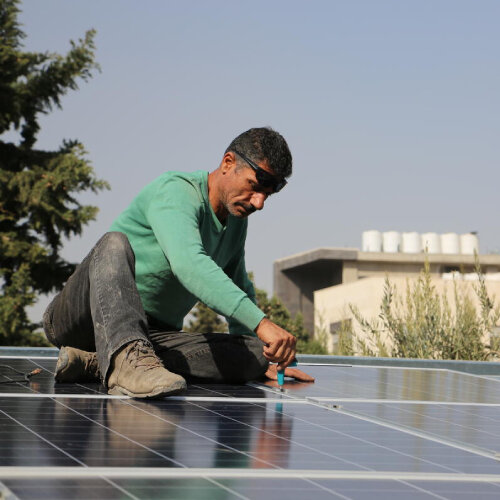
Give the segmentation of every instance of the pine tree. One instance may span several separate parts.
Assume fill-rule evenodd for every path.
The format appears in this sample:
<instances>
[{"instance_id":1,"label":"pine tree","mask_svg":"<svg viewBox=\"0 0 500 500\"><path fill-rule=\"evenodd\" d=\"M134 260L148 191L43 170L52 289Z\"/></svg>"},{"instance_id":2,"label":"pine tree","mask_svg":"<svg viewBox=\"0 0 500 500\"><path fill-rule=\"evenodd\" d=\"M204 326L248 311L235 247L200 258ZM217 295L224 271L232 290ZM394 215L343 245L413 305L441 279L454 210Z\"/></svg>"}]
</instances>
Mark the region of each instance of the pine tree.
<instances>
[{"instance_id":1,"label":"pine tree","mask_svg":"<svg viewBox=\"0 0 500 500\"><path fill-rule=\"evenodd\" d=\"M43 151L35 148L41 115L47 114L54 108L61 108L61 98L69 90L77 90L77 79L88 80L98 67L94 61L94 31L90 29L78 43L71 42L71 48L66 55L22 51L22 41L25 36L18 21L19 0L0 0L0 289L0 344L21 345L41 343L41 336L34 333L39 324L30 322L25 308L35 303L38 295L59 289L74 269L74 265L62 259L59 254L62 245L61 238L81 234L83 226L96 217L97 207L79 204L75 193L89 190L95 193L109 186L106 182L97 179L82 144L75 140L64 140L56 151Z\"/></svg>"},{"instance_id":2,"label":"pine tree","mask_svg":"<svg viewBox=\"0 0 500 500\"><path fill-rule=\"evenodd\" d=\"M193 317L184 331L191 332L207 333L228 332L228 325L217 313L201 302L199 301L191 313Z\"/></svg>"}]
</instances>

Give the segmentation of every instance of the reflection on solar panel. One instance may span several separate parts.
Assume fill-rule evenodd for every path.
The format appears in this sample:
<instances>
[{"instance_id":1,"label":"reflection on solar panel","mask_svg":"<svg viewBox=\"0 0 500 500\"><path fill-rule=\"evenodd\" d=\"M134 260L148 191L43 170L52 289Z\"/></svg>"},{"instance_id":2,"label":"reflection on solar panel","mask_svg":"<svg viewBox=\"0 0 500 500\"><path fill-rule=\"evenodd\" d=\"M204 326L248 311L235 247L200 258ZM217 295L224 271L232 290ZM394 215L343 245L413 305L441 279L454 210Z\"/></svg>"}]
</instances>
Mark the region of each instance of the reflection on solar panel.
<instances>
[{"instance_id":1,"label":"reflection on solar panel","mask_svg":"<svg viewBox=\"0 0 500 500\"><path fill-rule=\"evenodd\" d=\"M0 362L25 373L39 366L43 371L28 384L17 382L0 384L0 498L41 499L79 498L246 499L347 499L500 498L500 380L445 370L354 366L308 366L303 369L316 377L315 385L287 382L285 394L278 393L274 382L248 384L244 386L210 385L191 385L185 395L149 402L109 395L97 384L53 384L54 357L38 357L29 352L12 356L4 349L0 354ZM0 383L16 378L14 374L0 370Z\"/></svg>"}]
</instances>

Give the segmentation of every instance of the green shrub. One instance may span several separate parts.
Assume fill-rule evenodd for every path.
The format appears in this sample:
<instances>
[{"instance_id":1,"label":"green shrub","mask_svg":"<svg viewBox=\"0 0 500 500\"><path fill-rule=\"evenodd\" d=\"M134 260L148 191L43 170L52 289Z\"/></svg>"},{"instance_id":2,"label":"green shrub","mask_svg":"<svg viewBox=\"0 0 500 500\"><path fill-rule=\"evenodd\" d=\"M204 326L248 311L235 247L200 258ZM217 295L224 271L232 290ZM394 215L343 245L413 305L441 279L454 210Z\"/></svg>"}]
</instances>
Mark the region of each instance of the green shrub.
<instances>
[{"instance_id":1,"label":"green shrub","mask_svg":"<svg viewBox=\"0 0 500 500\"><path fill-rule=\"evenodd\" d=\"M495 360L500 358L500 339L494 335L494 330L500 318L500 307L495 305L495 299L489 297L478 260L476 255L476 272L479 280L472 286L479 302L479 309L475 306L468 289L453 282L453 308L445 293L439 294L432 283L429 264L427 260L419 278L413 283L407 282L405 295L399 294L394 285L386 277L384 291L378 319L370 320L363 317L356 305L350 304L350 308L355 320L359 325L362 335L357 335L351 330L353 350L363 355L392 357L461 360Z\"/></svg>"}]
</instances>

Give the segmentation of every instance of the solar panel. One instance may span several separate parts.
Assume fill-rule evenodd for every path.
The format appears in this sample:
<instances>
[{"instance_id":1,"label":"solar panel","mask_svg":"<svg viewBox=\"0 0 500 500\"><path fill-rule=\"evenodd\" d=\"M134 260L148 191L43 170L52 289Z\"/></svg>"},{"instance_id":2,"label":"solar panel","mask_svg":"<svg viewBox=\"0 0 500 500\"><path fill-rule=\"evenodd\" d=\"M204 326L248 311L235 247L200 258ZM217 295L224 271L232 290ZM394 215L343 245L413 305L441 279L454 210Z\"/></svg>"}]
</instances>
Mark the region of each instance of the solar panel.
<instances>
[{"instance_id":1,"label":"solar panel","mask_svg":"<svg viewBox=\"0 0 500 500\"><path fill-rule=\"evenodd\" d=\"M408 368L353 366L349 367L343 366L327 365L329 366L307 366L307 372L316 377L316 382L312 384L301 384L290 380L285 387L293 391L294 396L317 398L321 400L326 400L330 399L338 401L345 399L352 401L356 399L363 400L425 401L438 402L491 403L500 404L500 384L494 379L441 369L428 369ZM268 383L269 387L273 385L272 381ZM326 378L325 373L329 374Z\"/></svg>"},{"instance_id":2,"label":"solar panel","mask_svg":"<svg viewBox=\"0 0 500 500\"><path fill-rule=\"evenodd\" d=\"M12 356L2 349L0 362L26 373L39 366L43 371L28 384L13 381L17 375L1 370L0 387L0 498L48 498L162 498L259 499L274 498L345 498L354 499L419 498L498 498L500 494L500 412L500 380L444 370L384 367L313 365L302 368L316 377L316 384L286 383L284 393L278 392L275 382L255 382L242 386L192 383L185 394L154 401L142 401L120 396L109 396L99 384L54 384L53 374L56 359L16 353Z\"/></svg>"}]
</instances>

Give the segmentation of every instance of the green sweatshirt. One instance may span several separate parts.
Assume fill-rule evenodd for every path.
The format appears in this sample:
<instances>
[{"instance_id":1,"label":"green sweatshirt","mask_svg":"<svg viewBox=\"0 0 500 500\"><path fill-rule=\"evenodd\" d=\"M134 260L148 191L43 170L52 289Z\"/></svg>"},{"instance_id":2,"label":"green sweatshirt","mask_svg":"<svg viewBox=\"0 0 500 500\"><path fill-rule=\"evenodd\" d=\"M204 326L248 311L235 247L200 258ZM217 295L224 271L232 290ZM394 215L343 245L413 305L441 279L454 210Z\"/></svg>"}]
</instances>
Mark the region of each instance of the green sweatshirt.
<instances>
[{"instance_id":1,"label":"green sweatshirt","mask_svg":"<svg viewBox=\"0 0 500 500\"><path fill-rule=\"evenodd\" d=\"M145 187L113 223L110 230L126 233L135 255L136 283L145 311L151 316L179 330L183 327L183 319L198 300L227 318L231 333L252 333L265 315L255 304L255 290L245 270L244 249L248 220L229 216L225 226L218 220L209 202L208 193L208 172L198 171L193 173L167 172Z\"/></svg>"}]
</instances>

